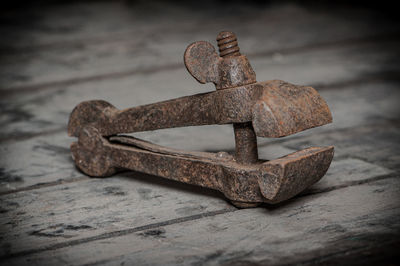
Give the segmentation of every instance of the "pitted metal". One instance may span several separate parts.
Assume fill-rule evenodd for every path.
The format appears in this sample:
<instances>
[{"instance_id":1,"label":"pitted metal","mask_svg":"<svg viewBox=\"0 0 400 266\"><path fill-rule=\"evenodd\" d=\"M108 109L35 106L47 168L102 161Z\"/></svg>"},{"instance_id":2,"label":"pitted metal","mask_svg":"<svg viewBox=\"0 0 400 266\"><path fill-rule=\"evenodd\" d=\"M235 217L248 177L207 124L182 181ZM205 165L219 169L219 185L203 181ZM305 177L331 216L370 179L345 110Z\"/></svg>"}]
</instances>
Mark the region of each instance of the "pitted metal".
<instances>
[{"instance_id":1,"label":"pitted metal","mask_svg":"<svg viewBox=\"0 0 400 266\"><path fill-rule=\"evenodd\" d=\"M202 83L213 82L217 90L212 92L183 97L162 102L121 110L106 102L101 100L82 102L71 113L68 129L69 135L77 137L79 141L72 144L71 149L75 163L83 172L91 176L109 176L122 169L129 169L218 190L239 207L253 207L263 202L270 203L278 203L294 196L319 180L326 173L333 157L333 147L313 147L270 161L265 161L258 158L256 137L282 137L332 122L332 118L328 105L312 87L294 85L280 80L257 82L255 74L246 57L240 53L236 36L231 32L221 32L217 38L220 56L210 43L202 41L193 43L186 49L184 57L185 65L194 78ZM211 124L233 124L236 148L234 156L226 153L185 152L164 147L131 137L118 135L124 133L130 133L168 128Z\"/></svg>"}]
</instances>

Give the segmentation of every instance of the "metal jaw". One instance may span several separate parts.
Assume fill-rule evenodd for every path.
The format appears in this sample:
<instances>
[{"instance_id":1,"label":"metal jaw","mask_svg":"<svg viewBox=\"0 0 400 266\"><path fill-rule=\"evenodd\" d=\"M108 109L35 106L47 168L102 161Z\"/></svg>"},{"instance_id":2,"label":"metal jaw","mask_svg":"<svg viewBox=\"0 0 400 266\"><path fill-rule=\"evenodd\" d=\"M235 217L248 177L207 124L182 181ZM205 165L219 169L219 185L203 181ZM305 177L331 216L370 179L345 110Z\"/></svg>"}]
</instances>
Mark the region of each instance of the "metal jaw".
<instances>
[{"instance_id":1,"label":"metal jaw","mask_svg":"<svg viewBox=\"0 0 400 266\"><path fill-rule=\"evenodd\" d=\"M235 34L228 32L221 32L217 37L220 53L220 57L209 42L196 42L188 46L184 56L185 64L189 72L201 83L212 82L216 85L217 91L178 98L162 102L121 110L104 101L89 101L80 103L71 114L67 133L79 139L71 145L72 154L77 167L90 176L109 176L122 169L129 169L221 191L237 207L254 207L261 203L277 203L291 198L316 182L325 174L333 158L333 147L314 147L299 151L281 158L269 161L258 159L256 136L273 138L287 136L314 127L332 122L332 116L326 103L312 87L298 86L277 80L256 83L255 74L246 57L240 54ZM225 124L233 123L235 134L236 147L235 156L224 152L214 153L181 151L156 145L139 139L118 134L177 127L200 125Z\"/></svg>"}]
</instances>

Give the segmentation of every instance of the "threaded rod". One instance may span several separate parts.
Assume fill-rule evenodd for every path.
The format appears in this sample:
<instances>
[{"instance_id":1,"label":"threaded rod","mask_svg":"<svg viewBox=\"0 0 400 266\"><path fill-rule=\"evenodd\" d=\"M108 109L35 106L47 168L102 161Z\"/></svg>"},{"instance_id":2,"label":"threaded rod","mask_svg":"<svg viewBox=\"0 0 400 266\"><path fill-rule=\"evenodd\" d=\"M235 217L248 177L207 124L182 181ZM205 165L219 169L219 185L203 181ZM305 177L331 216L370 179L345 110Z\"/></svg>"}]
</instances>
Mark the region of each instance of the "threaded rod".
<instances>
[{"instance_id":1,"label":"threaded rod","mask_svg":"<svg viewBox=\"0 0 400 266\"><path fill-rule=\"evenodd\" d=\"M258 156L257 141L255 131L250 121L245 123L235 123L233 124L235 139L235 157L237 162L243 164L250 164L254 163L258 161ZM241 56L236 36L233 32L224 31L219 33L217 37L217 41L219 49L220 56L224 58L228 57Z\"/></svg>"}]
</instances>

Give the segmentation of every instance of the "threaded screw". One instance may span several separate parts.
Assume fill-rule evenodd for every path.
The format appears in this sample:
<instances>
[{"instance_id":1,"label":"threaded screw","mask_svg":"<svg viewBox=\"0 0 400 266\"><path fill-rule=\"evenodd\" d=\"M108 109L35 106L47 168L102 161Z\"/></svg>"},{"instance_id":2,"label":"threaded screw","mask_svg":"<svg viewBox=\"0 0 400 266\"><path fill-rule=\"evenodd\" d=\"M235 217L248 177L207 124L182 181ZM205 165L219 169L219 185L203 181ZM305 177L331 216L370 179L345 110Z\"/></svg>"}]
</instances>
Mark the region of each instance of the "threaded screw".
<instances>
[{"instance_id":1,"label":"threaded screw","mask_svg":"<svg viewBox=\"0 0 400 266\"><path fill-rule=\"evenodd\" d=\"M217 41L219 49L220 56L223 57L240 56L240 50L238 44L236 35L232 32L228 31L223 31L219 33L217 37Z\"/></svg>"}]
</instances>

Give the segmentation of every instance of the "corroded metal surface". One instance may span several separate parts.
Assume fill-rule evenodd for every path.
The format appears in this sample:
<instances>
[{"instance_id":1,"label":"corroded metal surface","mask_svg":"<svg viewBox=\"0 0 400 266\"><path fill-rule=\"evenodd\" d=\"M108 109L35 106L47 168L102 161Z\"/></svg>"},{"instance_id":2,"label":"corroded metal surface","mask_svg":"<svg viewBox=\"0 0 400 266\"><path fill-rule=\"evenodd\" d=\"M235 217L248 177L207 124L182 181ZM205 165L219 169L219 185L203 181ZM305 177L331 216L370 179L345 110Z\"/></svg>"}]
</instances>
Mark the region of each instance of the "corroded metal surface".
<instances>
[{"instance_id":1,"label":"corroded metal surface","mask_svg":"<svg viewBox=\"0 0 400 266\"><path fill-rule=\"evenodd\" d=\"M78 141L72 144L71 149L75 163L83 172L91 176L109 176L121 169L129 169L218 190L239 207L253 207L263 202L276 203L289 199L316 182L326 173L333 157L333 147L313 147L270 161L258 160L256 137L281 137L332 122L331 113L325 101L312 87L298 86L279 80L257 82L255 74L247 58L240 53L236 36L231 32L221 32L217 38L220 56L210 43L204 41L192 43L185 51L184 59L186 67L195 79L202 83L211 82L215 84L217 91L183 97L162 102L121 110L106 102L99 100L82 102L71 113L68 129L68 135L78 137ZM226 153L186 152L159 146L136 138L116 135L123 133L129 133L167 128L213 124L234 124L236 150L234 156Z\"/></svg>"},{"instance_id":2,"label":"corroded metal surface","mask_svg":"<svg viewBox=\"0 0 400 266\"><path fill-rule=\"evenodd\" d=\"M221 191L229 199L241 203L277 203L292 197L319 180L326 172L333 157L333 147L314 147L303 150L272 161L260 161L256 163L245 165L238 163L233 156L225 153L187 152L171 149L127 136L116 136L109 139L102 137L94 127L87 127L80 132L78 141L72 144L71 148L74 160L82 171L91 176L110 176L119 169L129 169L163 177L187 183L201 186Z\"/></svg>"},{"instance_id":3,"label":"corroded metal surface","mask_svg":"<svg viewBox=\"0 0 400 266\"><path fill-rule=\"evenodd\" d=\"M82 128L89 125L95 126L104 137L122 133L130 133L168 128L201 125L226 124L251 122L258 137L280 137L290 135L314 127L330 123L332 119L328 106L319 94L312 87L298 86L278 80L259 82L243 86L206 93L188 96L157 103L121 110L104 101L98 100L83 102L76 107L71 114L68 129L69 135L77 137Z\"/></svg>"}]
</instances>

